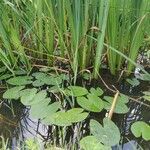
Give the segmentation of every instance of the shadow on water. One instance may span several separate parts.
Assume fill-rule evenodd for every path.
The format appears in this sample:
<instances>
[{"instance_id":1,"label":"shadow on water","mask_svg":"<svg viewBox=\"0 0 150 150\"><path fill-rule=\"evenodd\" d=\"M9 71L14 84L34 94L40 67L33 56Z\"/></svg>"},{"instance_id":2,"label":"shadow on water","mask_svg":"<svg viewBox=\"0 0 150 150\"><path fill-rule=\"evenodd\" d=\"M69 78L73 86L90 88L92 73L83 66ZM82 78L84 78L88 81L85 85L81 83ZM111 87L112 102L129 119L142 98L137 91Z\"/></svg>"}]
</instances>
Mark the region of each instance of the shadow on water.
<instances>
[{"instance_id":1,"label":"shadow on water","mask_svg":"<svg viewBox=\"0 0 150 150\"><path fill-rule=\"evenodd\" d=\"M47 142L53 145L62 145L60 146L67 145L67 149L71 149L72 145L75 144L78 150L79 148L77 144L82 137L90 134L89 127L89 122L92 117L100 122L105 117L106 111L102 111L101 113L90 113L90 117L82 124L75 124L70 127L65 128L65 131L60 127L54 126L46 126L41 124L39 120L35 120L30 117L30 109L25 107L16 101L12 103L8 103L1 100L0 109L0 133L5 139L9 138L9 144L12 150L14 150L18 144L21 145L25 139L29 138L33 138L37 137L42 146ZM140 145L145 150L150 150L150 142L145 141L140 138L135 138L131 132L130 127L133 122L140 120L150 123L150 116L148 112L150 112L150 108L134 101L130 100L128 104L130 111L124 115L120 115L114 114L113 120L119 128L122 136L121 140L120 145L112 148L114 150L131 150L140 149ZM141 91L148 90L148 84L142 81L138 87L132 87L123 80L122 79L121 84L114 81L117 79L107 74L109 73L104 72L102 77L108 86L112 86L112 83L114 83L114 86L121 92L128 95L135 97L135 98L141 95ZM103 94L112 95L100 80L95 82L88 82L84 80L78 80L78 84L80 85L84 84L87 88L90 87L95 87L99 86L104 89L105 93ZM65 132L65 137L63 136L64 132Z\"/></svg>"}]
</instances>

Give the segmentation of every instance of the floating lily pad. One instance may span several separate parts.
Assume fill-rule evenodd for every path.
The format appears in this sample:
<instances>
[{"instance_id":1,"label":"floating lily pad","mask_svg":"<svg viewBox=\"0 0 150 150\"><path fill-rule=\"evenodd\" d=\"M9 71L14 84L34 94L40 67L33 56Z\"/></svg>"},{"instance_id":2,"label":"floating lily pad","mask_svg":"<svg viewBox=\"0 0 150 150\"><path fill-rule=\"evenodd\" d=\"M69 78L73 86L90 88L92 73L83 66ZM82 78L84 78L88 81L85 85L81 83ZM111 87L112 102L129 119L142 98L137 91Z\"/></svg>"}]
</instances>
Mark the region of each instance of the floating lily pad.
<instances>
[{"instance_id":1,"label":"floating lily pad","mask_svg":"<svg viewBox=\"0 0 150 150\"><path fill-rule=\"evenodd\" d=\"M69 126L73 124L71 123L74 123L82 121L88 116L88 113L82 111L84 110L80 108L73 108L73 109L66 111L68 112L60 111L59 112L52 114L54 115L50 115L50 116L45 118L43 121L44 123L49 125L52 124L60 126Z\"/></svg>"},{"instance_id":2,"label":"floating lily pad","mask_svg":"<svg viewBox=\"0 0 150 150\"><path fill-rule=\"evenodd\" d=\"M32 81L32 77L28 76L17 76L19 77L15 77L11 78L8 80L7 81L8 84L21 86L22 85L32 84L30 83L32 83L31 79Z\"/></svg>"},{"instance_id":3,"label":"floating lily pad","mask_svg":"<svg viewBox=\"0 0 150 150\"><path fill-rule=\"evenodd\" d=\"M104 118L103 121L103 126L98 122L95 120L91 120L90 123L90 129L91 133L95 136L97 140L101 142L105 145L110 146L115 146L113 145L119 144L120 138L120 133L118 127L108 118Z\"/></svg>"},{"instance_id":4,"label":"floating lily pad","mask_svg":"<svg viewBox=\"0 0 150 150\"><path fill-rule=\"evenodd\" d=\"M104 93L102 89L98 87L99 88L94 89L96 88L91 88L90 90L91 94L95 95L100 96Z\"/></svg>"},{"instance_id":5,"label":"floating lily pad","mask_svg":"<svg viewBox=\"0 0 150 150\"><path fill-rule=\"evenodd\" d=\"M144 122L142 121L138 121L134 123L133 123L131 127L131 129L132 133L136 136L134 137L140 137L143 136L141 137L147 141L150 140L150 126Z\"/></svg>"},{"instance_id":6,"label":"floating lily pad","mask_svg":"<svg viewBox=\"0 0 150 150\"><path fill-rule=\"evenodd\" d=\"M65 91L65 92L67 95L76 97L81 96L88 94L88 90L86 88L78 86L69 86Z\"/></svg>"},{"instance_id":7,"label":"floating lily pad","mask_svg":"<svg viewBox=\"0 0 150 150\"><path fill-rule=\"evenodd\" d=\"M148 91L143 92L144 96L143 97L145 100L150 101L150 92Z\"/></svg>"},{"instance_id":8,"label":"floating lily pad","mask_svg":"<svg viewBox=\"0 0 150 150\"><path fill-rule=\"evenodd\" d=\"M28 106L33 105L37 103L39 103L45 99L47 94L46 90L43 90L39 92L36 94L35 93L34 89L29 97L30 97L29 99L27 95L27 97L24 95L23 99L21 96L21 101L23 104Z\"/></svg>"},{"instance_id":9,"label":"floating lily pad","mask_svg":"<svg viewBox=\"0 0 150 150\"><path fill-rule=\"evenodd\" d=\"M19 99L20 95L21 94L19 94L21 90L25 88L25 86L21 86L17 87L14 87L10 89L9 89L3 94L3 98L6 99L15 99L15 100Z\"/></svg>"},{"instance_id":10,"label":"floating lily pad","mask_svg":"<svg viewBox=\"0 0 150 150\"><path fill-rule=\"evenodd\" d=\"M29 101L33 101L32 100L35 96L37 92L37 89L35 88L31 88L33 89L27 89L23 90L19 93L21 98L21 102L25 105L27 105Z\"/></svg>"},{"instance_id":11,"label":"floating lily pad","mask_svg":"<svg viewBox=\"0 0 150 150\"><path fill-rule=\"evenodd\" d=\"M122 94L119 95L121 96L119 96L115 107L114 112L120 114L124 114L128 112L129 110L129 109L126 104L129 100L129 99L126 95ZM104 107L106 110L110 110L113 100L113 97L108 96L104 96L104 99L107 101L104 101Z\"/></svg>"},{"instance_id":12,"label":"floating lily pad","mask_svg":"<svg viewBox=\"0 0 150 150\"><path fill-rule=\"evenodd\" d=\"M4 74L0 76L0 81L5 80L13 76L11 75L13 74Z\"/></svg>"},{"instance_id":13,"label":"floating lily pad","mask_svg":"<svg viewBox=\"0 0 150 150\"><path fill-rule=\"evenodd\" d=\"M52 115L57 112L60 107L60 103L59 102L55 102L51 104L48 103L50 103L50 99L48 98L47 98L43 100L40 104L38 103L34 105L31 106L31 108L30 113L33 118L42 119L43 119Z\"/></svg>"},{"instance_id":14,"label":"floating lily pad","mask_svg":"<svg viewBox=\"0 0 150 150\"><path fill-rule=\"evenodd\" d=\"M95 136L86 136L88 137L84 137L80 142L80 145L81 149L86 150L111 150L113 149L109 146L106 146L102 144L97 140Z\"/></svg>"},{"instance_id":15,"label":"floating lily pad","mask_svg":"<svg viewBox=\"0 0 150 150\"><path fill-rule=\"evenodd\" d=\"M39 81L37 81L33 84L38 85L40 84L41 85L47 84L45 85L58 85L62 83L63 77L62 75L49 75L45 73L39 72L35 73L31 75L33 76Z\"/></svg>"},{"instance_id":16,"label":"floating lily pad","mask_svg":"<svg viewBox=\"0 0 150 150\"><path fill-rule=\"evenodd\" d=\"M138 86L140 84L139 80L135 79L137 78L134 78L130 79L126 79L126 80L130 85L134 86Z\"/></svg>"},{"instance_id":17,"label":"floating lily pad","mask_svg":"<svg viewBox=\"0 0 150 150\"><path fill-rule=\"evenodd\" d=\"M80 106L85 109L89 111L96 112L100 112L103 108L104 107L103 102L97 95L92 94L88 94L87 97L88 98L81 96L83 97L77 97L77 101Z\"/></svg>"},{"instance_id":18,"label":"floating lily pad","mask_svg":"<svg viewBox=\"0 0 150 150\"><path fill-rule=\"evenodd\" d=\"M39 80L36 80L31 84L35 87L39 87L44 85L45 83L43 81Z\"/></svg>"}]
</instances>

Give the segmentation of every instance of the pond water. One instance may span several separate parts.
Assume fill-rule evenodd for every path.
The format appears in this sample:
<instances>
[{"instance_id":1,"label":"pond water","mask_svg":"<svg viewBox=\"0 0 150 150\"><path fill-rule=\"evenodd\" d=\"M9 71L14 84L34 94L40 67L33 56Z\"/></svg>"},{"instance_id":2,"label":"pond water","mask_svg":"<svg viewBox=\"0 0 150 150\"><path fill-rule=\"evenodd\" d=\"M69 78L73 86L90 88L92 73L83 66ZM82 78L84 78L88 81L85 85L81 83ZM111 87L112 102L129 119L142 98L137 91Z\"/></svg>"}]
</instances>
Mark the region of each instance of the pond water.
<instances>
[{"instance_id":1,"label":"pond water","mask_svg":"<svg viewBox=\"0 0 150 150\"><path fill-rule=\"evenodd\" d=\"M5 139L9 138L9 145L12 150L15 150L19 142L20 146L25 140L29 138L33 138L37 137L42 150L45 143L48 142L53 145L64 146L62 145L67 145L67 149L73 149L73 145L75 145L76 149L79 149L79 145L77 144L81 138L89 134L89 119L93 118L101 122L105 115L106 115L106 111L102 111L101 113L90 113L90 117L82 124L77 124L70 127L67 127L65 131L61 127L53 126L46 126L40 123L41 122L30 117L30 109L25 107L20 103L17 100L12 103L8 103L1 100L0 109L0 133ZM112 147L113 150L130 150L141 149L140 146L145 150L150 150L150 142L145 141L140 138L135 138L131 132L130 127L133 122L140 120L150 123L150 116L148 112L150 112L150 108L148 105L144 105L141 101L140 103L130 100L128 106L130 110L127 114L123 115L119 115L115 114L113 116L113 120L119 128L122 136L119 146ZM123 80L121 83L115 82L114 78L105 73L104 72L102 77L107 85L111 86L112 84L123 93L131 96L136 98L141 95L141 91L148 90L149 86L146 82L141 82L139 86L135 87L132 87ZM86 82L83 80L78 80L78 84L83 84L89 87L95 87L99 86L106 90L108 95L110 94L107 89L100 80L98 81ZM67 135L64 137L63 135Z\"/></svg>"}]
</instances>

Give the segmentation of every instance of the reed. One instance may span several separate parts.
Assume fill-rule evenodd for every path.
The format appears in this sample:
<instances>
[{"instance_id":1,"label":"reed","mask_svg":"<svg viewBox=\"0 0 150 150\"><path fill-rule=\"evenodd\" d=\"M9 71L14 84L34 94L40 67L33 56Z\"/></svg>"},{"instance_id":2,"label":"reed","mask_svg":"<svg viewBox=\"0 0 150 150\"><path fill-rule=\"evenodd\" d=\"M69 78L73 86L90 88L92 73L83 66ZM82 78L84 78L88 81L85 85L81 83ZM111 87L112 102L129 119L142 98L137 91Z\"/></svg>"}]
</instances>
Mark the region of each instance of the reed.
<instances>
[{"instance_id":1,"label":"reed","mask_svg":"<svg viewBox=\"0 0 150 150\"><path fill-rule=\"evenodd\" d=\"M1 50L0 51L1 65L5 65L11 72L15 69L21 67L31 70L33 63L38 63L30 58L39 58L44 60L47 59L47 65L51 66L56 63L55 56L68 59L76 80L79 71L85 70L89 67L93 66L93 77L96 78L101 68L101 62L102 56L105 52L107 55L107 63L112 74L115 75L118 70L122 69L126 59L111 49L110 46L119 51L133 61L135 61L142 45L145 37L149 37L150 15L150 0L75 0L77 1L69 0L31 0L33 1L13 0L11 1L5 0L0 1L0 46ZM128 76L134 67L132 63L128 62L126 66L128 71ZM103 47L105 41L110 47ZM97 42L92 39L96 37ZM30 51L31 48L34 51Z\"/></svg>"}]
</instances>

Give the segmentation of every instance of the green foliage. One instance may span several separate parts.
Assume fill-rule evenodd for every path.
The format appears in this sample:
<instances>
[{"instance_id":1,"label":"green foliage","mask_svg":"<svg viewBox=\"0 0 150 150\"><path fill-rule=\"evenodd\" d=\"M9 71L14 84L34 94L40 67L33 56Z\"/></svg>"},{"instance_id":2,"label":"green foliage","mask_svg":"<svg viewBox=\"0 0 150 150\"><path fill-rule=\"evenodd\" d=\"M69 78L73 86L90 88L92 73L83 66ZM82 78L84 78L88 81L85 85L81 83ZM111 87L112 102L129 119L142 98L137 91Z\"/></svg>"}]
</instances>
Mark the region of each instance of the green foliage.
<instances>
[{"instance_id":1,"label":"green foliage","mask_svg":"<svg viewBox=\"0 0 150 150\"><path fill-rule=\"evenodd\" d=\"M104 93L102 89L98 87L99 88L92 88L90 89L90 93L97 96L100 96Z\"/></svg>"},{"instance_id":2,"label":"green foliage","mask_svg":"<svg viewBox=\"0 0 150 150\"><path fill-rule=\"evenodd\" d=\"M81 149L86 150L92 150L90 149L95 150L111 150L111 147L107 146L104 145L99 142L98 139L97 140L95 136L88 136L84 137L80 142L80 145Z\"/></svg>"},{"instance_id":3,"label":"green foliage","mask_svg":"<svg viewBox=\"0 0 150 150\"><path fill-rule=\"evenodd\" d=\"M102 99L101 99L96 95L94 95L94 92L93 94L89 94L88 93L87 98L82 96L83 97L77 97L77 102L80 106L86 110L94 112L98 112L102 111L103 107L103 103Z\"/></svg>"},{"instance_id":4,"label":"green foliage","mask_svg":"<svg viewBox=\"0 0 150 150\"><path fill-rule=\"evenodd\" d=\"M20 95L19 94L20 91L26 87L24 86L17 86L19 87L14 87L9 89L3 94L3 98L6 99L12 99L16 100L19 99Z\"/></svg>"},{"instance_id":5,"label":"green foliage","mask_svg":"<svg viewBox=\"0 0 150 150\"><path fill-rule=\"evenodd\" d=\"M8 80L7 81L8 84L21 86L22 85L32 84L30 83L32 83L31 79L32 81L32 77L30 76L20 76L12 78L11 78Z\"/></svg>"},{"instance_id":6,"label":"green foliage","mask_svg":"<svg viewBox=\"0 0 150 150\"><path fill-rule=\"evenodd\" d=\"M136 59L144 40L144 35L149 36L149 22L150 14L149 16L150 0L143 0L139 3L131 0L92 0L82 0L78 1L66 0L45 0L41 1L39 0L35 1L31 0L26 1L22 0L18 1L14 0L10 1L5 0L1 0L0 5L0 60L0 65L5 66L13 75L15 69L23 68L29 72L30 72L33 64L37 63L39 59L44 59L47 64L51 66L56 63L56 59L62 62L67 59L67 63L70 65L75 77L74 80L76 80L79 71L85 70L89 67L94 66L93 71L93 76L96 78L101 67L101 60L104 53L107 55L109 68L112 74L114 74L123 67L125 60L121 55L115 52L109 47L104 48L104 41L110 46L123 54L134 62ZM133 63L128 62L127 67L129 73L133 70ZM39 81L37 81L33 84L38 87L44 85ZM93 39L97 39L96 43ZM56 84L55 82L50 84Z\"/></svg>"},{"instance_id":7,"label":"green foliage","mask_svg":"<svg viewBox=\"0 0 150 150\"><path fill-rule=\"evenodd\" d=\"M150 92L148 91L143 92L144 96L143 97L145 100L150 101Z\"/></svg>"},{"instance_id":8,"label":"green foliage","mask_svg":"<svg viewBox=\"0 0 150 150\"><path fill-rule=\"evenodd\" d=\"M91 134L93 134L96 138L97 140L101 142L105 145L110 146L115 146L113 145L119 144L120 138L120 133L118 127L108 118L104 118L103 121L103 126L98 122L95 120L91 120L90 123L90 128Z\"/></svg>"},{"instance_id":9,"label":"green foliage","mask_svg":"<svg viewBox=\"0 0 150 150\"><path fill-rule=\"evenodd\" d=\"M49 125L50 124L52 124L60 126L69 126L73 124L71 123L75 123L80 122L86 119L88 115L88 113L82 111L84 111L84 110L80 108L74 108L72 109L71 109L65 112L63 111L58 111L58 112L51 115L50 115L44 119L43 120L42 122Z\"/></svg>"},{"instance_id":10,"label":"green foliage","mask_svg":"<svg viewBox=\"0 0 150 150\"><path fill-rule=\"evenodd\" d=\"M143 139L147 141L150 140L150 126L144 122L142 121L138 121L134 123L133 123L131 127L131 129L132 133L136 136L134 137L138 137L142 136Z\"/></svg>"},{"instance_id":11,"label":"green foliage","mask_svg":"<svg viewBox=\"0 0 150 150\"><path fill-rule=\"evenodd\" d=\"M126 80L130 85L134 86L138 86L140 84L139 80L135 79L137 78L134 78L130 79L126 79Z\"/></svg>"},{"instance_id":12,"label":"green foliage","mask_svg":"<svg viewBox=\"0 0 150 150\"><path fill-rule=\"evenodd\" d=\"M67 95L76 97L81 96L88 94L88 90L85 88L78 86L70 86L65 90L65 94L67 94Z\"/></svg>"},{"instance_id":13,"label":"green foliage","mask_svg":"<svg viewBox=\"0 0 150 150\"><path fill-rule=\"evenodd\" d=\"M116 113L120 114L124 114L128 112L129 110L129 109L126 104L127 102L128 104L128 96L121 94L118 98L114 111ZM113 97L108 96L104 96L104 100L106 100L104 103L104 107L106 110L110 110L113 100Z\"/></svg>"}]
</instances>

